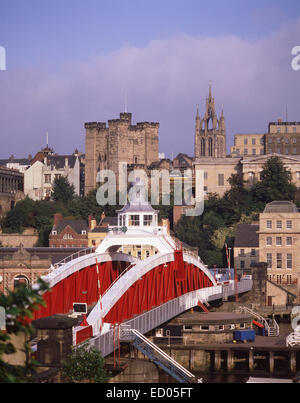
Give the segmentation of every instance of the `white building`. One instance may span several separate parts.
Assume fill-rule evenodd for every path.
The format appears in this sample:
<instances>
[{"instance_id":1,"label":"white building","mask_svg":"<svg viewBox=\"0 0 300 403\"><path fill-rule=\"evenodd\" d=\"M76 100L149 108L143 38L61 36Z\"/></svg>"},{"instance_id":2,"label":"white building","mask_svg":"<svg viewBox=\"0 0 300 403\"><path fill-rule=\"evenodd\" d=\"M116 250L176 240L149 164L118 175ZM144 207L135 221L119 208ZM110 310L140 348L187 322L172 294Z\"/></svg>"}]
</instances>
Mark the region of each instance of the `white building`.
<instances>
[{"instance_id":1,"label":"white building","mask_svg":"<svg viewBox=\"0 0 300 403\"><path fill-rule=\"evenodd\" d=\"M42 200L51 197L52 189L55 178L60 176L64 176L68 178L69 183L74 185L76 195L80 195L80 164L78 156L72 155L49 155L44 158L44 162L38 161L34 162L24 173L24 194L34 200Z\"/></svg>"}]
</instances>

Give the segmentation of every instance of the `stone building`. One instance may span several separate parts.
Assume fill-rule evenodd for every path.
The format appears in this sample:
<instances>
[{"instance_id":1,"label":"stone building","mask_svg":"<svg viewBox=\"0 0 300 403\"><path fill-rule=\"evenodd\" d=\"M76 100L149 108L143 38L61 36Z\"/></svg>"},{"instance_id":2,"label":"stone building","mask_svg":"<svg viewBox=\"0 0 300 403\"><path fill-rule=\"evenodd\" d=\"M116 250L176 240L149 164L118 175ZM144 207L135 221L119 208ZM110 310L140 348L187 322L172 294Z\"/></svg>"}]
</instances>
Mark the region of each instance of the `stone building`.
<instances>
[{"instance_id":1,"label":"stone building","mask_svg":"<svg viewBox=\"0 0 300 403\"><path fill-rule=\"evenodd\" d=\"M32 286L40 276L49 274L50 266L55 264L73 254L83 249L81 248L53 248L43 247L25 248L22 244L17 248L0 248L0 293L6 292L6 289L12 290L18 286L19 282L22 282L29 286Z\"/></svg>"},{"instance_id":2,"label":"stone building","mask_svg":"<svg viewBox=\"0 0 300 403\"><path fill-rule=\"evenodd\" d=\"M42 200L51 198L52 191L55 178L62 176L67 177L70 184L74 185L75 192L78 196L80 193L80 163L78 155L56 155L50 154L45 156L43 160L42 160L36 156L35 161L24 173L24 193L32 199L35 200Z\"/></svg>"},{"instance_id":3,"label":"stone building","mask_svg":"<svg viewBox=\"0 0 300 403\"><path fill-rule=\"evenodd\" d=\"M234 254L234 261L235 267L242 272L244 269L249 268L251 264L256 264L259 260L259 237L258 233L259 229L259 223L253 223L251 224L238 224L236 230L233 252Z\"/></svg>"},{"instance_id":4,"label":"stone building","mask_svg":"<svg viewBox=\"0 0 300 403\"><path fill-rule=\"evenodd\" d=\"M277 122L270 122L268 128L268 132L265 136L265 148L266 154L270 154L275 153L285 155L300 155L300 122L291 122L283 121L279 118Z\"/></svg>"},{"instance_id":5,"label":"stone building","mask_svg":"<svg viewBox=\"0 0 300 403\"><path fill-rule=\"evenodd\" d=\"M299 299L300 283L300 263L299 259L300 237L300 213L295 205L289 201L275 201L266 205L264 211L259 216L259 224L242 224L237 226L234 247L234 264L238 271L250 274L250 266L264 261L267 265L267 290L266 301L269 305L276 304L285 304L287 300L295 299Z\"/></svg>"},{"instance_id":6,"label":"stone building","mask_svg":"<svg viewBox=\"0 0 300 403\"><path fill-rule=\"evenodd\" d=\"M152 164L159 161L158 135L159 123L147 122L142 122L132 125L132 113L120 113L120 119L108 120L108 127L106 123L98 122L85 123L86 134L85 151L85 194L97 187L97 173L101 170L112 170L116 176L116 182L118 185L119 175L119 163L124 162L128 164L128 169L131 170L136 168L147 170Z\"/></svg>"},{"instance_id":7,"label":"stone building","mask_svg":"<svg viewBox=\"0 0 300 403\"><path fill-rule=\"evenodd\" d=\"M24 178L23 174L18 171L14 169L10 169L2 167L0 167L0 216L4 215L14 206L16 202L24 198L23 187L24 189Z\"/></svg>"},{"instance_id":8,"label":"stone building","mask_svg":"<svg viewBox=\"0 0 300 403\"><path fill-rule=\"evenodd\" d=\"M246 156L244 157L251 156L257 156L265 154L265 134L253 133L246 134L235 134L234 139L234 146L231 147L231 156L233 157Z\"/></svg>"},{"instance_id":9,"label":"stone building","mask_svg":"<svg viewBox=\"0 0 300 403\"><path fill-rule=\"evenodd\" d=\"M204 116L202 120L199 114L199 110L197 109L195 132L195 151L194 153L196 158L226 158L226 131L224 114L222 109L220 118L218 119L215 107L215 100L212 96L211 85L209 88L209 95L206 99L206 108Z\"/></svg>"}]
</instances>

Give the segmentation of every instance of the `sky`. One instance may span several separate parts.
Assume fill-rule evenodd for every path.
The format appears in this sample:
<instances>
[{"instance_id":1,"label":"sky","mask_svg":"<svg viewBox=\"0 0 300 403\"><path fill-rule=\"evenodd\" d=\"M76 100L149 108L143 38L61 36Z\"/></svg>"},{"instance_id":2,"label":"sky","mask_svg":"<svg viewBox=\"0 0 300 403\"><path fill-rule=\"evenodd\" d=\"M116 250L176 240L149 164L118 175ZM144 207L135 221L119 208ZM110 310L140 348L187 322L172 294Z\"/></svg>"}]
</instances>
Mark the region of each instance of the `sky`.
<instances>
[{"instance_id":1,"label":"sky","mask_svg":"<svg viewBox=\"0 0 300 403\"><path fill-rule=\"evenodd\" d=\"M59 154L72 154L76 148L84 153L85 141L84 122L104 122L117 118L125 109L125 98L127 93L127 110L133 114L133 122L152 121L160 123L159 148L169 159L181 152L193 155L195 119L197 104L202 117L205 110L205 102L210 80L218 115L223 105L227 132L227 148L229 153L235 133L265 133L269 122L281 118L300 122L300 72L292 69L292 48L300 45L300 0L63 0L0 0L0 46L6 50L6 71L0 70L0 158L7 158L13 154L17 159L33 155L46 145L46 132L49 137L49 145Z\"/></svg>"}]
</instances>

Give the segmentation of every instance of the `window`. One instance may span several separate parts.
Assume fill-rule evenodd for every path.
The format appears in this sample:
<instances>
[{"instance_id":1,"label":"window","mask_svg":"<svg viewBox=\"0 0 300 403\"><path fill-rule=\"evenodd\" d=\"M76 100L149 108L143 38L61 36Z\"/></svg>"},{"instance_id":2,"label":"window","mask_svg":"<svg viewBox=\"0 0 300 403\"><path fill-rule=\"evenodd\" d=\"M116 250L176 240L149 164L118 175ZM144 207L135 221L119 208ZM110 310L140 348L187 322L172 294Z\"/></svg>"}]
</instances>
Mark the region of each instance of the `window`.
<instances>
[{"instance_id":1,"label":"window","mask_svg":"<svg viewBox=\"0 0 300 403\"><path fill-rule=\"evenodd\" d=\"M245 256L245 250L244 249L240 249L240 256Z\"/></svg>"},{"instance_id":2,"label":"window","mask_svg":"<svg viewBox=\"0 0 300 403\"><path fill-rule=\"evenodd\" d=\"M244 145L247 145L248 143L248 139L246 139L248 138L244 139Z\"/></svg>"},{"instance_id":3,"label":"window","mask_svg":"<svg viewBox=\"0 0 300 403\"><path fill-rule=\"evenodd\" d=\"M282 237L276 237L276 246L282 246Z\"/></svg>"},{"instance_id":4,"label":"window","mask_svg":"<svg viewBox=\"0 0 300 403\"><path fill-rule=\"evenodd\" d=\"M293 154L297 154L297 150L295 146L293 149Z\"/></svg>"},{"instance_id":5,"label":"window","mask_svg":"<svg viewBox=\"0 0 300 403\"><path fill-rule=\"evenodd\" d=\"M277 133L280 133L281 132L281 128L279 127L277 127Z\"/></svg>"},{"instance_id":6,"label":"window","mask_svg":"<svg viewBox=\"0 0 300 403\"><path fill-rule=\"evenodd\" d=\"M52 235L57 235L57 231L55 230L53 230L52 233Z\"/></svg>"},{"instance_id":7,"label":"window","mask_svg":"<svg viewBox=\"0 0 300 403\"><path fill-rule=\"evenodd\" d=\"M209 325L200 325L200 330L204 331L208 331L209 329Z\"/></svg>"},{"instance_id":8,"label":"window","mask_svg":"<svg viewBox=\"0 0 300 403\"><path fill-rule=\"evenodd\" d=\"M240 323L240 329L245 329L245 323Z\"/></svg>"},{"instance_id":9,"label":"window","mask_svg":"<svg viewBox=\"0 0 300 403\"><path fill-rule=\"evenodd\" d=\"M271 136L268 140L268 143L271 144L272 144L272 140Z\"/></svg>"},{"instance_id":10,"label":"window","mask_svg":"<svg viewBox=\"0 0 300 403\"><path fill-rule=\"evenodd\" d=\"M252 151L252 155L256 155L256 149L253 149Z\"/></svg>"},{"instance_id":11,"label":"window","mask_svg":"<svg viewBox=\"0 0 300 403\"><path fill-rule=\"evenodd\" d=\"M277 144L281 144L281 138L277 138Z\"/></svg>"},{"instance_id":12,"label":"window","mask_svg":"<svg viewBox=\"0 0 300 403\"><path fill-rule=\"evenodd\" d=\"M150 251L148 249L146 252L146 257L148 258L150 255Z\"/></svg>"},{"instance_id":13,"label":"window","mask_svg":"<svg viewBox=\"0 0 300 403\"><path fill-rule=\"evenodd\" d=\"M138 251L137 256L140 260L141 258L141 251Z\"/></svg>"},{"instance_id":14,"label":"window","mask_svg":"<svg viewBox=\"0 0 300 403\"><path fill-rule=\"evenodd\" d=\"M296 132L297 131L296 127L293 127L293 132Z\"/></svg>"},{"instance_id":15,"label":"window","mask_svg":"<svg viewBox=\"0 0 300 403\"><path fill-rule=\"evenodd\" d=\"M14 289L16 289L20 287L22 283L23 284L27 287L28 287L29 283L29 281L27 277L22 275L19 275L15 277L14 282Z\"/></svg>"},{"instance_id":16,"label":"window","mask_svg":"<svg viewBox=\"0 0 300 403\"><path fill-rule=\"evenodd\" d=\"M235 328L235 324L231 324L230 327L231 330L234 330Z\"/></svg>"},{"instance_id":17,"label":"window","mask_svg":"<svg viewBox=\"0 0 300 403\"><path fill-rule=\"evenodd\" d=\"M287 275L287 284L292 284L292 275Z\"/></svg>"},{"instance_id":18,"label":"window","mask_svg":"<svg viewBox=\"0 0 300 403\"><path fill-rule=\"evenodd\" d=\"M139 226L140 224L140 219L139 215L130 215L129 218L129 226Z\"/></svg>"},{"instance_id":19,"label":"window","mask_svg":"<svg viewBox=\"0 0 300 403\"><path fill-rule=\"evenodd\" d=\"M296 144L297 143L297 139L295 138L293 138L292 142L293 140L293 144Z\"/></svg>"},{"instance_id":20,"label":"window","mask_svg":"<svg viewBox=\"0 0 300 403\"><path fill-rule=\"evenodd\" d=\"M63 239L73 239L73 238L72 234L68 233L66 233L65 235L64 233Z\"/></svg>"},{"instance_id":21,"label":"window","mask_svg":"<svg viewBox=\"0 0 300 403\"><path fill-rule=\"evenodd\" d=\"M151 215L144 215L143 218L143 225L146 226L151 226L153 221L153 216Z\"/></svg>"},{"instance_id":22,"label":"window","mask_svg":"<svg viewBox=\"0 0 300 403\"><path fill-rule=\"evenodd\" d=\"M218 185L220 186L224 186L224 174L218 174Z\"/></svg>"},{"instance_id":23,"label":"window","mask_svg":"<svg viewBox=\"0 0 300 403\"><path fill-rule=\"evenodd\" d=\"M244 155L247 156L248 154L248 149L244 149Z\"/></svg>"},{"instance_id":24,"label":"window","mask_svg":"<svg viewBox=\"0 0 300 403\"><path fill-rule=\"evenodd\" d=\"M251 256L256 256L256 250L255 249L251 249Z\"/></svg>"},{"instance_id":25,"label":"window","mask_svg":"<svg viewBox=\"0 0 300 403\"><path fill-rule=\"evenodd\" d=\"M292 254L290 253L288 253L287 256L286 268L288 269L292 269Z\"/></svg>"},{"instance_id":26,"label":"window","mask_svg":"<svg viewBox=\"0 0 300 403\"><path fill-rule=\"evenodd\" d=\"M298 172L300 171L296 172L296 177L298 181L300 178L300 172Z\"/></svg>"},{"instance_id":27,"label":"window","mask_svg":"<svg viewBox=\"0 0 300 403\"><path fill-rule=\"evenodd\" d=\"M281 253L277 253L276 257L277 265L277 269L281 269L282 267L282 255Z\"/></svg>"},{"instance_id":28,"label":"window","mask_svg":"<svg viewBox=\"0 0 300 403\"><path fill-rule=\"evenodd\" d=\"M184 331L189 331L190 333L193 329L194 328L190 325L184 325L183 328Z\"/></svg>"},{"instance_id":29,"label":"window","mask_svg":"<svg viewBox=\"0 0 300 403\"><path fill-rule=\"evenodd\" d=\"M45 183L47 184L51 184L51 174L46 174L44 175L45 179Z\"/></svg>"},{"instance_id":30,"label":"window","mask_svg":"<svg viewBox=\"0 0 300 403\"><path fill-rule=\"evenodd\" d=\"M219 331L223 331L225 329L224 325L219 325L218 328Z\"/></svg>"},{"instance_id":31,"label":"window","mask_svg":"<svg viewBox=\"0 0 300 403\"><path fill-rule=\"evenodd\" d=\"M278 229L282 229L282 222L283 221L279 220L277 221L276 222L276 228Z\"/></svg>"},{"instance_id":32,"label":"window","mask_svg":"<svg viewBox=\"0 0 300 403\"><path fill-rule=\"evenodd\" d=\"M243 269L245 268L245 261L240 261L240 268Z\"/></svg>"},{"instance_id":33,"label":"window","mask_svg":"<svg viewBox=\"0 0 300 403\"><path fill-rule=\"evenodd\" d=\"M252 140L252 145L255 145L256 143L256 139L254 137Z\"/></svg>"},{"instance_id":34,"label":"window","mask_svg":"<svg viewBox=\"0 0 300 403\"><path fill-rule=\"evenodd\" d=\"M266 243L269 247L270 246L272 245L272 237L267 237L266 239Z\"/></svg>"},{"instance_id":35,"label":"window","mask_svg":"<svg viewBox=\"0 0 300 403\"><path fill-rule=\"evenodd\" d=\"M86 235L86 230L82 230L81 233L82 235Z\"/></svg>"},{"instance_id":36,"label":"window","mask_svg":"<svg viewBox=\"0 0 300 403\"><path fill-rule=\"evenodd\" d=\"M272 268L272 255L273 254L269 253L267 255L267 260L268 268Z\"/></svg>"},{"instance_id":37,"label":"window","mask_svg":"<svg viewBox=\"0 0 300 403\"><path fill-rule=\"evenodd\" d=\"M286 228L288 229L292 229L292 220L287 220L286 223Z\"/></svg>"},{"instance_id":38,"label":"window","mask_svg":"<svg viewBox=\"0 0 300 403\"><path fill-rule=\"evenodd\" d=\"M286 240L286 244L287 246L291 246L292 244L292 237L287 237Z\"/></svg>"},{"instance_id":39,"label":"window","mask_svg":"<svg viewBox=\"0 0 300 403\"><path fill-rule=\"evenodd\" d=\"M277 284L281 284L282 280L282 276L280 275L275 276L277 277Z\"/></svg>"},{"instance_id":40,"label":"window","mask_svg":"<svg viewBox=\"0 0 300 403\"><path fill-rule=\"evenodd\" d=\"M208 179L208 173L206 172L204 172L204 179Z\"/></svg>"},{"instance_id":41,"label":"window","mask_svg":"<svg viewBox=\"0 0 300 403\"><path fill-rule=\"evenodd\" d=\"M289 138L285 138L285 143L288 144L289 144Z\"/></svg>"},{"instance_id":42,"label":"window","mask_svg":"<svg viewBox=\"0 0 300 403\"><path fill-rule=\"evenodd\" d=\"M266 224L266 228L268 229L272 229L272 221L271 220L267 220Z\"/></svg>"}]
</instances>

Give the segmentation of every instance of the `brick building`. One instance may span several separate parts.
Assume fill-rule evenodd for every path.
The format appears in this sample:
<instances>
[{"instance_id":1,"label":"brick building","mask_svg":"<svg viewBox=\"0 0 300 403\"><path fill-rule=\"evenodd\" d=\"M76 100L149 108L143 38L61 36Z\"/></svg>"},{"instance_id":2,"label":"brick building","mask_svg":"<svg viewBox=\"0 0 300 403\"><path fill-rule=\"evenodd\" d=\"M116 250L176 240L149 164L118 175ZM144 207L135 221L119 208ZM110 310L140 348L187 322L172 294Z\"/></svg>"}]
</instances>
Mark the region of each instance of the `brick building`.
<instances>
[{"instance_id":1,"label":"brick building","mask_svg":"<svg viewBox=\"0 0 300 403\"><path fill-rule=\"evenodd\" d=\"M55 248L88 248L88 223L84 220L79 220L63 219L61 214L58 213L54 215L54 223L53 227L49 236L49 246Z\"/></svg>"}]
</instances>

